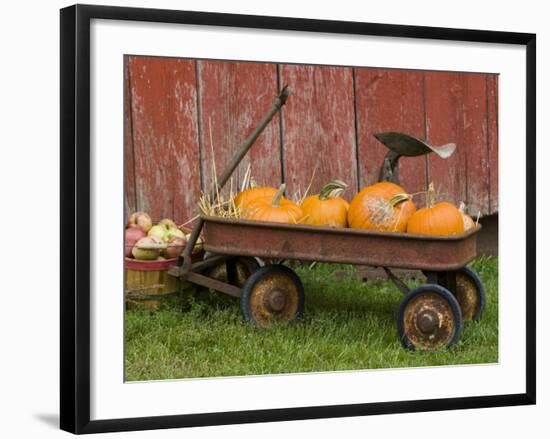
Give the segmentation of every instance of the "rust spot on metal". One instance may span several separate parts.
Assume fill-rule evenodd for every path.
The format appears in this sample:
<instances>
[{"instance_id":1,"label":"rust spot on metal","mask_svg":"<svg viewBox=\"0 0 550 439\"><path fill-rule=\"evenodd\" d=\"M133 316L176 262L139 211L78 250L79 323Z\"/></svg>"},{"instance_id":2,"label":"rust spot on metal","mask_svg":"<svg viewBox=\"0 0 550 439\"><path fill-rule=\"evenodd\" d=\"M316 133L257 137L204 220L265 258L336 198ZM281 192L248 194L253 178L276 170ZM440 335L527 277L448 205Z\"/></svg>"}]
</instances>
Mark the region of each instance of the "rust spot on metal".
<instances>
[{"instance_id":1,"label":"rust spot on metal","mask_svg":"<svg viewBox=\"0 0 550 439\"><path fill-rule=\"evenodd\" d=\"M318 261L437 271L456 270L464 266L476 256L476 234L480 230L480 226L461 235L442 237L401 233L388 233L350 229L342 229L241 220L235 220L212 217L205 217L204 237L205 241L205 250L218 254L252 256L270 259L289 259L309 261Z\"/></svg>"},{"instance_id":2,"label":"rust spot on metal","mask_svg":"<svg viewBox=\"0 0 550 439\"><path fill-rule=\"evenodd\" d=\"M467 276L461 273L456 273L456 297L461 309L463 320L470 320L474 316L480 305L480 300L475 283Z\"/></svg>"},{"instance_id":3,"label":"rust spot on metal","mask_svg":"<svg viewBox=\"0 0 550 439\"><path fill-rule=\"evenodd\" d=\"M282 273L275 272L264 275L256 284L250 296L250 306L252 319L261 327L267 327L274 322L288 322L294 319L298 311L299 299L299 292L298 287L292 279Z\"/></svg>"},{"instance_id":4,"label":"rust spot on metal","mask_svg":"<svg viewBox=\"0 0 550 439\"><path fill-rule=\"evenodd\" d=\"M440 296L434 293L427 292L418 295L410 300L405 310L403 318L404 331L407 337L416 350L430 350L445 346L452 339L455 329L455 323L452 310L448 302Z\"/></svg>"}]
</instances>

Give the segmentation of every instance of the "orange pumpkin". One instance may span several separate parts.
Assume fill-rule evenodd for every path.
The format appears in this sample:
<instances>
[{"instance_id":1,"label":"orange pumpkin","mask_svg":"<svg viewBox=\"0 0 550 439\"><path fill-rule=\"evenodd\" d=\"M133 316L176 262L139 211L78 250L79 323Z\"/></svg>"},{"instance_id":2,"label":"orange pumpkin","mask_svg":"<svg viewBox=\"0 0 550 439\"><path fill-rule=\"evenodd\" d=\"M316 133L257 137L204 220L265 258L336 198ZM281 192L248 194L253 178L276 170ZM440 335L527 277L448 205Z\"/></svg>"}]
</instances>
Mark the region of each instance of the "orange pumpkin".
<instances>
[{"instance_id":1,"label":"orange pumpkin","mask_svg":"<svg viewBox=\"0 0 550 439\"><path fill-rule=\"evenodd\" d=\"M466 231L476 227L476 225L472 218L466 213L466 208L465 204L461 201L459 208L459 210L462 215L464 226L464 231Z\"/></svg>"},{"instance_id":2,"label":"orange pumpkin","mask_svg":"<svg viewBox=\"0 0 550 439\"><path fill-rule=\"evenodd\" d=\"M349 203L340 196L347 186L343 181L335 180L326 184L322 189L319 194L310 196L305 199L300 206L303 212L303 216L300 222L304 224L321 226L340 227L347 227L347 214L349 207Z\"/></svg>"},{"instance_id":3,"label":"orange pumpkin","mask_svg":"<svg viewBox=\"0 0 550 439\"><path fill-rule=\"evenodd\" d=\"M462 214L457 207L450 203L445 201L434 204L435 194L433 183L430 183L426 196L427 202L427 206L419 210L413 214L408 223L407 228L407 233L423 234L441 236L447 236L459 234L464 232L464 222Z\"/></svg>"},{"instance_id":4,"label":"orange pumpkin","mask_svg":"<svg viewBox=\"0 0 550 439\"><path fill-rule=\"evenodd\" d=\"M247 208L250 202L258 198L267 197L273 197L277 193L277 189L272 187L252 187L241 192L235 197L234 202L236 207L243 210Z\"/></svg>"},{"instance_id":5,"label":"orange pumpkin","mask_svg":"<svg viewBox=\"0 0 550 439\"><path fill-rule=\"evenodd\" d=\"M403 188L391 182L379 182L363 189L355 196L350 205L347 218L349 226L356 229L364 229L388 232L405 232L407 227L407 222L416 210L415 204L405 192Z\"/></svg>"},{"instance_id":6,"label":"orange pumpkin","mask_svg":"<svg viewBox=\"0 0 550 439\"><path fill-rule=\"evenodd\" d=\"M243 211L243 218L251 220L286 223L291 224L295 224L303 217L302 210L293 201L282 198L282 195L285 189L285 184L282 184L273 197L261 197L251 201Z\"/></svg>"}]
</instances>

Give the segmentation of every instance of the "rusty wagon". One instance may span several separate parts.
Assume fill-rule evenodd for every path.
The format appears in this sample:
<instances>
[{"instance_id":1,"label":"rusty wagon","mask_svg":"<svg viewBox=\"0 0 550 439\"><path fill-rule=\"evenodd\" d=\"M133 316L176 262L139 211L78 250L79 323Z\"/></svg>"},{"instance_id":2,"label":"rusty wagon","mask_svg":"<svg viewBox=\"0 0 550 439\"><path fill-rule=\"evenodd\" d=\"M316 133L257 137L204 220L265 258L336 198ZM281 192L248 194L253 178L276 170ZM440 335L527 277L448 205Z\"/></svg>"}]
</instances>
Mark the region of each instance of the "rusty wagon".
<instances>
[{"instance_id":1,"label":"rusty wagon","mask_svg":"<svg viewBox=\"0 0 550 439\"><path fill-rule=\"evenodd\" d=\"M397 329L399 337L405 347L414 350L426 350L451 346L459 339L464 319L481 319L485 301L484 287L477 273L467 265L476 255L476 240L480 225L460 235L446 237L310 226L200 216L176 265L168 273L190 283L240 298L244 319L263 327L275 322L288 322L300 317L304 311L304 288L297 274L282 262L289 260L330 262L382 267L389 278L404 295L397 312ZM380 179L398 182L398 161L401 156L416 156L434 152L445 158L454 152L455 145L450 144L435 148L420 140L401 133L390 132L375 135L389 150L381 168ZM285 103L290 94L290 89L285 87L252 133L243 143L219 179L219 188L223 186L264 128ZM426 283L412 290L393 273L393 268L420 269L426 277ZM207 257L194 263L190 257L201 232ZM218 191L214 188L211 195L213 200Z\"/></svg>"}]
</instances>

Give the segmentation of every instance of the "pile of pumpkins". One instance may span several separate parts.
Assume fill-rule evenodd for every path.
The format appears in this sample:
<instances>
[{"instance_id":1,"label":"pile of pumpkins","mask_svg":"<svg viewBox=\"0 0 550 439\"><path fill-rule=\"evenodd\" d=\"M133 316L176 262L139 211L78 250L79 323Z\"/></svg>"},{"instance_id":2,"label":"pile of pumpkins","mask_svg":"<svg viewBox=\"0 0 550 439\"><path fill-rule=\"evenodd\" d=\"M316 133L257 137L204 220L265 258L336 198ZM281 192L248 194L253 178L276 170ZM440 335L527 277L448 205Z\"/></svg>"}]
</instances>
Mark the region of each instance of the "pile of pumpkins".
<instances>
[{"instance_id":1,"label":"pile of pumpkins","mask_svg":"<svg viewBox=\"0 0 550 439\"><path fill-rule=\"evenodd\" d=\"M399 185L389 182L380 182L364 188L349 203L340 196L347 186L343 181L335 180L326 184L319 193L305 198L300 205L284 196L285 184L278 189L270 187L253 187L240 192L234 199L235 205L239 210L243 219L305 225L360 229L387 232L395 232L447 236L460 234L475 226L474 220L464 212L464 204L459 209L451 203L444 201L436 203L435 187L431 183L426 193L426 207L417 209L412 197Z\"/></svg>"}]
</instances>

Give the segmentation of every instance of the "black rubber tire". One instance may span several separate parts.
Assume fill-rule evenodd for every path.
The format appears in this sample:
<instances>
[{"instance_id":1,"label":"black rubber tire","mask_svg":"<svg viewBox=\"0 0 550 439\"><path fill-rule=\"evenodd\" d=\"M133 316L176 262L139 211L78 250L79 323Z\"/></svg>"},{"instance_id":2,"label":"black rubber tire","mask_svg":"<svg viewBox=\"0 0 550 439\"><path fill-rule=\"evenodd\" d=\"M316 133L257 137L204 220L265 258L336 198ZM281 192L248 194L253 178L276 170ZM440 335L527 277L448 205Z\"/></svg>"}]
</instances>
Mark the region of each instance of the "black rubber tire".
<instances>
[{"instance_id":1,"label":"black rubber tire","mask_svg":"<svg viewBox=\"0 0 550 439\"><path fill-rule=\"evenodd\" d=\"M448 289L436 284L426 284L414 289L403 298L399 305L397 315L397 329L399 338L404 347L412 351L417 349L409 339L405 333L404 322L404 316L407 306L412 299L421 294L429 292L437 294L445 300L449 305L453 314L454 324L454 332L445 346L447 349L459 340L462 329L462 316L460 306L455 296Z\"/></svg>"},{"instance_id":2,"label":"black rubber tire","mask_svg":"<svg viewBox=\"0 0 550 439\"><path fill-rule=\"evenodd\" d=\"M482 317L486 302L486 292L483 284L477 272L469 266L466 266L457 271L457 274L462 274L469 278L474 284L476 288L476 292L479 300L479 304L475 313L473 314L472 319L474 321L480 321Z\"/></svg>"},{"instance_id":3,"label":"black rubber tire","mask_svg":"<svg viewBox=\"0 0 550 439\"><path fill-rule=\"evenodd\" d=\"M277 264L272 265L267 265L256 270L247 280L241 290L241 311L246 322L256 323L253 317L250 303L251 295L256 284L265 276L274 272L276 272L286 276L296 285L298 294L298 301L297 310L292 320L300 319L303 315L305 303L305 297L303 285L299 277L293 270L286 266Z\"/></svg>"}]
</instances>

